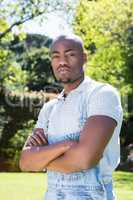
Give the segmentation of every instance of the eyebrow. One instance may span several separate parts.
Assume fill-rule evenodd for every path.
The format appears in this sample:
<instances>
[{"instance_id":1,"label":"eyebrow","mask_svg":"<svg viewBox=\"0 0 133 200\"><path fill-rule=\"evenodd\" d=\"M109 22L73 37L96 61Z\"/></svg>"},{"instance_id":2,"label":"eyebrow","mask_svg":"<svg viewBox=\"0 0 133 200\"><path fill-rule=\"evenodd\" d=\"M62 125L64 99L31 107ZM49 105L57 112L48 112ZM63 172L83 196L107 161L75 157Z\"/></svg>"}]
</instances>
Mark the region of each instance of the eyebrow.
<instances>
[{"instance_id":1,"label":"eyebrow","mask_svg":"<svg viewBox=\"0 0 133 200\"><path fill-rule=\"evenodd\" d=\"M75 49L69 49L65 50L65 53L72 51L75 51ZM56 51L52 51L51 54L58 54L59 52L55 50Z\"/></svg>"}]
</instances>

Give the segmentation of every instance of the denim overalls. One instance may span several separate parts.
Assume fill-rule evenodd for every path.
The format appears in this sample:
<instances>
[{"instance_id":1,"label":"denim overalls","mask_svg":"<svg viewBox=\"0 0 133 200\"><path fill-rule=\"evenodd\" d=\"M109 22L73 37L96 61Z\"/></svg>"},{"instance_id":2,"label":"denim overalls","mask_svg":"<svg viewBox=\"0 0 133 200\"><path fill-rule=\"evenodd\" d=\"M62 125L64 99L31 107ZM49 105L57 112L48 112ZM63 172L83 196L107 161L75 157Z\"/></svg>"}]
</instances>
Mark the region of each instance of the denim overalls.
<instances>
[{"instance_id":1,"label":"denim overalls","mask_svg":"<svg viewBox=\"0 0 133 200\"><path fill-rule=\"evenodd\" d=\"M119 135L121 124L122 119L121 114L122 112L119 98L113 88L109 86L104 86L104 84L99 84L87 78L78 86L78 87L68 94L67 98L68 99L64 100L62 94L56 99L46 103L40 113L36 127L43 128L46 135L48 139L49 144L53 144L60 141L69 140L74 140L78 141L80 137L81 131L87 118L91 115L100 114L107 115L117 120L118 125L112 138L108 147L105 152L106 155L103 155L103 162L100 161L98 165L91 169L80 171L82 172L68 173L62 173L54 171L47 171L48 181L48 188L45 194L45 200L116 200L113 194L112 181L112 172L116 167L118 162L119 154ZM103 179L103 173L107 178L106 183ZM89 96L86 98L87 94ZM79 160L80 163L80 157Z\"/></svg>"},{"instance_id":2,"label":"denim overalls","mask_svg":"<svg viewBox=\"0 0 133 200\"><path fill-rule=\"evenodd\" d=\"M45 194L45 200L115 200L115 199L112 192L112 182L111 182L106 185L102 182L102 178L100 174L99 166L98 165L94 168L89 170L84 170L80 172L70 173L62 173L58 172L50 171L47 172L48 180L48 189L46 193ZM75 134L70 133L72 134L67 134L62 137L54 136L56 137L48 137L49 143L55 143L64 140L79 140L79 133L73 133Z\"/></svg>"}]
</instances>

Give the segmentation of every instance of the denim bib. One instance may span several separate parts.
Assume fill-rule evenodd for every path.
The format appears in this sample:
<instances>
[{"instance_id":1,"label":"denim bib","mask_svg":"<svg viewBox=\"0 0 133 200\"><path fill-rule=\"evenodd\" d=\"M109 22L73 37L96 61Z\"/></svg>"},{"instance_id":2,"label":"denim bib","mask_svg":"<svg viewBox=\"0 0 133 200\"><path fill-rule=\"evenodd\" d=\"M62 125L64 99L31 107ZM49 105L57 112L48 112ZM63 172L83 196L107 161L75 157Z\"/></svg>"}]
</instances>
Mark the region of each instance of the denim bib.
<instances>
[{"instance_id":1,"label":"denim bib","mask_svg":"<svg viewBox=\"0 0 133 200\"><path fill-rule=\"evenodd\" d=\"M107 199L106 194L105 187L102 181L102 179L99 168L99 164L97 166L91 169L87 170L83 170L79 172L67 173L62 173L54 171L47 171L48 189L45 195L45 199L48 200L73 200L71 199L78 200L105 200ZM57 135L49 134L47 135L49 144L53 144L62 141L68 141L72 140L75 141L79 141L80 136L80 132L75 132L73 133L68 133L61 135ZM85 112L85 108L81 107L79 107L80 113L80 118L79 122L80 128L82 128L85 122L87 117ZM85 103L81 105L85 107Z\"/></svg>"},{"instance_id":2,"label":"denim bib","mask_svg":"<svg viewBox=\"0 0 133 200\"><path fill-rule=\"evenodd\" d=\"M47 179L48 187L47 191L45 195L45 200L114 200L115 198L113 194L112 184L112 180L107 184L104 183L100 168L100 164L99 164L93 168L87 170L83 170L79 172L67 173L65 173L47 170ZM78 111L77 113L80 113L78 117L78 129L73 131L64 131L63 134L61 130L59 134L58 134L58 126L60 126L60 123L58 118L59 116L59 111L66 108L68 108L68 110L66 109L66 112L68 115L69 107L64 107L65 103L63 99L57 100L54 104L50 112L48 119L47 130L47 136L49 144L53 144L62 141L68 141L72 140L75 141L79 141L81 131L87 119L86 107L88 99L86 99L86 95L83 93L86 91L78 93L79 102L83 102L76 105L74 105L74 102L76 102L77 94L75 95L74 100L72 103ZM70 93L69 99L72 100L72 96ZM70 101L66 102L66 106L68 102L71 103ZM98 86L102 88L102 85ZM56 113L54 116L54 112ZM52 133L57 132L54 134ZM57 130L55 131L56 128Z\"/></svg>"}]
</instances>

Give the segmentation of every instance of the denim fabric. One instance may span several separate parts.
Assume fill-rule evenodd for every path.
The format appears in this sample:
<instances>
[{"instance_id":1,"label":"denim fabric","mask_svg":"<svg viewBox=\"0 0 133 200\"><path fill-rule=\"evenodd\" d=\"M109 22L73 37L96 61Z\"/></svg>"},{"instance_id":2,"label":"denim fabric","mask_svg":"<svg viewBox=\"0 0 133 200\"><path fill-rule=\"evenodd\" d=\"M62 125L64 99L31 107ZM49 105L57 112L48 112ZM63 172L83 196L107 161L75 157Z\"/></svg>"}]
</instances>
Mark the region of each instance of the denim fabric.
<instances>
[{"instance_id":1,"label":"denim fabric","mask_svg":"<svg viewBox=\"0 0 133 200\"><path fill-rule=\"evenodd\" d=\"M116 200L115 194L114 193L112 180L110 183L103 185L105 186L105 190L107 195L107 200Z\"/></svg>"},{"instance_id":2,"label":"denim fabric","mask_svg":"<svg viewBox=\"0 0 133 200\"><path fill-rule=\"evenodd\" d=\"M84 170L80 172L68 173L62 173L53 171L49 171L47 172L48 178L48 189L45 195L45 200L115 200L111 192L112 190L112 183L110 183L106 186L104 185L101 174L100 175L99 165L95 166L97 167L88 170ZM72 134L67 134L61 137L48 135L48 139L50 144L55 143L59 141L66 140L79 140L80 134L81 133L70 133Z\"/></svg>"},{"instance_id":3,"label":"denim fabric","mask_svg":"<svg viewBox=\"0 0 133 200\"><path fill-rule=\"evenodd\" d=\"M45 134L48 139L49 144L56 143L60 141L71 140L79 140L80 134L82 134L82 130L87 119L92 116L98 115L102 115L110 117L116 121L117 125L111 138L103 153L103 155L98 165L93 168L88 170L84 170L80 172L71 173L67 174L53 171L48 171L48 190L45 196L45 200L101 200L114 200L112 185L112 173L118 165L120 158L120 150L119 135L122 122L122 111L120 99L119 95L115 88L107 84L99 83L91 79L86 77L84 81L76 88L69 93L65 99L63 95L63 90L56 100L55 99L45 104L40 112L36 126L36 128L43 128Z\"/></svg>"},{"instance_id":4,"label":"denim fabric","mask_svg":"<svg viewBox=\"0 0 133 200\"><path fill-rule=\"evenodd\" d=\"M58 187L58 185L55 187L50 187L46 193L45 192L45 196L44 200L116 200L114 195L112 186L112 182L108 183L109 184L104 185L104 191L103 189L99 187L95 188L86 186L87 187L83 186L75 187L73 185L72 189L71 187Z\"/></svg>"},{"instance_id":5,"label":"denim fabric","mask_svg":"<svg viewBox=\"0 0 133 200\"><path fill-rule=\"evenodd\" d=\"M63 90L57 98L46 103L41 110L39 114L38 120L35 128L43 128L46 137L49 137L49 142L53 143L57 141L61 141L67 139L73 140L79 136L74 133L80 132L81 134L85 123L88 118L92 116L98 115L102 115L107 116L113 119L117 122L117 127L116 127L112 136L109 142L104 151L98 167L104 183L109 183L112 179L112 173L118 165L120 160L120 144L119 135L122 122L122 109L119 95L116 89L109 85L110 84L105 84L97 82L87 77L83 81L78 87L74 89L68 94L65 99L63 95Z\"/></svg>"},{"instance_id":6,"label":"denim fabric","mask_svg":"<svg viewBox=\"0 0 133 200\"><path fill-rule=\"evenodd\" d=\"M63 189L65 188L59 188L51 189L47 192L45 196L45 200L105 200L106 198L105 199L103 191L99 190L95 191L91 190L86 187L87 188L81 187L78 187L74 188L71 189L71 188L66 189L68 188Z\"/></svg>"}]
</instances>

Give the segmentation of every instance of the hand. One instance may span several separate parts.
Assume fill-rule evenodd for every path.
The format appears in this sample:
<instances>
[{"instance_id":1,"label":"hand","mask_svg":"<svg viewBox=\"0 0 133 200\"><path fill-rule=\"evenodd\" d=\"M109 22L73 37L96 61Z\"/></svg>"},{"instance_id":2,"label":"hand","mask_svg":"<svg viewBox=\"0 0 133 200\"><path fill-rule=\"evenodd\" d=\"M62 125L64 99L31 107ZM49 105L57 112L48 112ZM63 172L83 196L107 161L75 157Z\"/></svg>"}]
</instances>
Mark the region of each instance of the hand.
<instances>
[{"instance_id":1,"label":"hand","mask_svg":"<svg viewBox=\"0 0 133 200\"><path fill-rule=\"evenodd\" d=\"M38 146L47 145L48 143L47 139L44 134L44 132L42 128L36 128L35 130L34 128L33 134L28 137L26 142L25 145L26 146Z\"/></svg>"}]
</instances>

